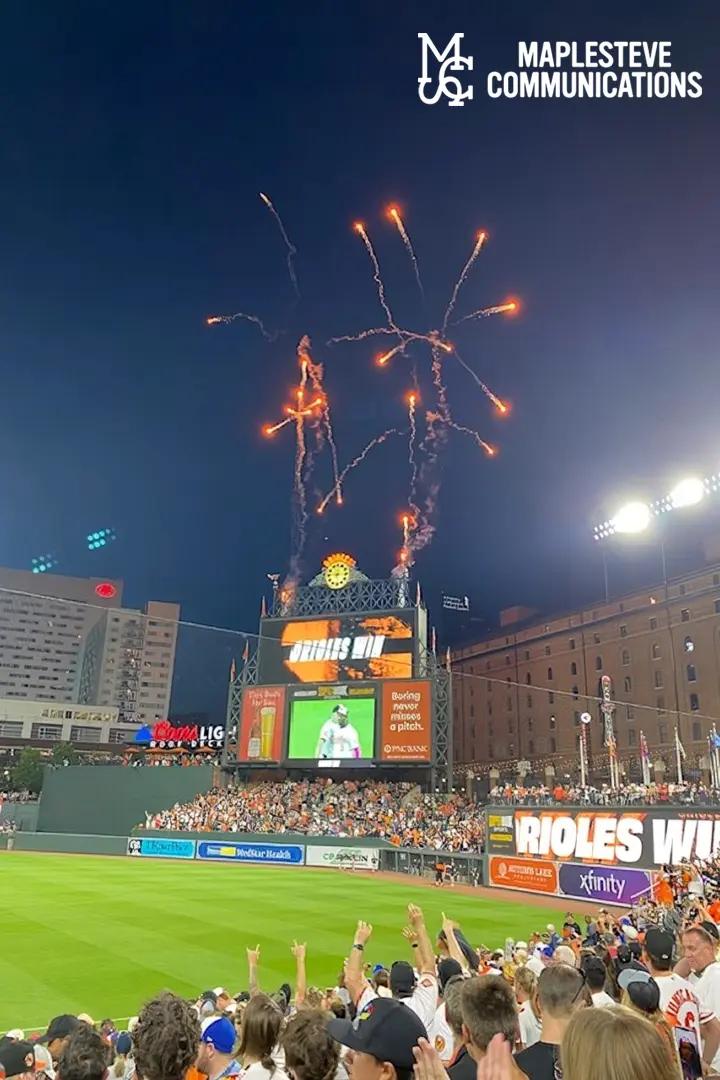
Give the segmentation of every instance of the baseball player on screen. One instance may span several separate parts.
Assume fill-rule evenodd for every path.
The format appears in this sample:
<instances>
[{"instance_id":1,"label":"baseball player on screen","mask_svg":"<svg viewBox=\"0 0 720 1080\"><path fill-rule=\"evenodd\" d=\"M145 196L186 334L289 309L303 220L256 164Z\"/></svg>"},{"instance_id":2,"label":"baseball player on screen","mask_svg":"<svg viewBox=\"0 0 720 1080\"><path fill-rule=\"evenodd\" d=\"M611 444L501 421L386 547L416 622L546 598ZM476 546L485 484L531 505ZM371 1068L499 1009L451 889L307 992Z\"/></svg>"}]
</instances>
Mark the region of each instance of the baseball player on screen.
<instances>
[{"instance_id":1,"label":"baseball player on screen","mask_svg":"<svg viewBox=\"0 0 720 1080\"><path fill-rule=\"evenodd\" d=\"M338 703L333 710L331 716L323 725L320 732L316 753L317 759L345 759L352 758L359 759L361 755L360 741L356 729L349 723L348 710L344 705Z\"/></svg>"}]
</instances>

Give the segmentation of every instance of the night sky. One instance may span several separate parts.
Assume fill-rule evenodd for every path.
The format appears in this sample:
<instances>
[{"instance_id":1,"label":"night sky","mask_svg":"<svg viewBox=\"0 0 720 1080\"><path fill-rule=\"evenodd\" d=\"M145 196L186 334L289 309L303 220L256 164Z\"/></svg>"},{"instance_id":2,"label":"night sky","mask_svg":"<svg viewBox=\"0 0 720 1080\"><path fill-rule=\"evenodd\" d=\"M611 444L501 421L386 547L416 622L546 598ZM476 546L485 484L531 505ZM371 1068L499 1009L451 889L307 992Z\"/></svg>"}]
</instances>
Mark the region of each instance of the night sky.
<instances>
[{"instance_id":1,"label":"night sky","mask_svg":"<svg viewBox=\"0 0 720 1080\"><path fill-rule=\"evenodd\" d=\"M599 594L603 576L588 531L616 494L663 494L684 471L713 472L720 464L718 429L720 305L718 301L719 157L717 133L719 6L709 3L643 2L590 5L462 2L241 4L234 0L176 0L172 3L6 2L0 21L2 115L0 335L0 565L23 567L44 551L56 552L62 573L123 577L128 604L153 598L179 601L188 620L253 631L266 573L288 569L293 430L264 441L260 425L278 418L296 374L295 343L307 332L324 363L341 463L383 428L404 422L410 365L401 359L385 372L373 367L374 342L326 348L326 338L383 323L366 253L350 226L361 218L374 241L397 321L420 331L437 323L480 226L491 236L457 304L461 315L513 295L523 299L522 315L464 325L454 337L464 358L497 393L513 402L513 418L501 421L457 362L445 365L453 414L501 449L491 462L463 436L452 436L445 457L435 540L416 568L429 599L444 591L471 595L475 613L491 621L500 606L522 602L552 609ZM517 41L606 39L671 40L674 69L703 73L703 98L671 101L490 100L484 90L488 70L517 70ZM330 550L348 549L371 577L387 577L401 541L394 516L407 500L407 446L398 439L349 476L344 510L329 512L307 547L308 577ZM474 61L475 99L459 109L419 102L420 30L444 45L459 30ZM391 199L400 204L420 262L427 298L424 308L403 247L382 212ZM206 316L241 309L289 331L273 348L248 324L207 328ZM302 302L294 307L283 242L257 192L270 194L295 245ZM85 532L107 525L117 529L117 542L97 554L85 551Z\"/></svg>"}]
</instances>

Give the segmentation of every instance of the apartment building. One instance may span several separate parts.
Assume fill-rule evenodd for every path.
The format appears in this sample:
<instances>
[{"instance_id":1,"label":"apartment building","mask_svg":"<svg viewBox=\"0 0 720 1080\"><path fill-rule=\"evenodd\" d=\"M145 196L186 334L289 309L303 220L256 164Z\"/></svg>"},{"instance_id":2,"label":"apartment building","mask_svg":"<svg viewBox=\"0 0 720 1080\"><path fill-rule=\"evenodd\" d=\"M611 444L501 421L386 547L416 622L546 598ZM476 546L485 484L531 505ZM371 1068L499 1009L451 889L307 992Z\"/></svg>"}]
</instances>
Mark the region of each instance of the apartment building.
<instances>
[{"instance_id":1,"label":"apartment building","mask_svg":"<svg viewBox=\"0 0 720 1080\"><path fill-rule=\"evenodd\" d=\"M65 703L77 702L84 644L87 636L106 611L122 602L122 582L99 579L82 579L47 573L40 576L29 571L0 568L0 698Z\"/></svg>"},{"instance_id":2,"label":"apartment building","mask_svg":"<svg viewBox=\"0 0 720 1080\"><path fill-rule=\"evenodd\" d=\"M143 611L124 609L108 611L94 626L87 638L80 678L79 702L117 708L119 724L151 724L157 720L168 718L180 612L179 605L152 601L148 603Z\"/></svg>"},{"instance_id":3,"label":"apartment building","mask_svg":"<svg viewBox=\"0 0 720 1080\"><path fill-rule=\"evenodd\" d=\"M660 586L579 611L543 619L529 609L515 608L501 613L501 629L491 637L453 653L453 712L454 758L459 763L476 763L478 775L495 768L507 774L521 761L529 762L535 774L552 765L559 772L576 769L582 713L591 714L586 730L591 760L604 757L600 679L610 676L619 761L637 767L641 732L647 740L651 756L672 765L676 726L690 764L699 764L707 749L707 739L714 722L720 731L720 567L710 567Z\"/></svg>"}]
</instances>

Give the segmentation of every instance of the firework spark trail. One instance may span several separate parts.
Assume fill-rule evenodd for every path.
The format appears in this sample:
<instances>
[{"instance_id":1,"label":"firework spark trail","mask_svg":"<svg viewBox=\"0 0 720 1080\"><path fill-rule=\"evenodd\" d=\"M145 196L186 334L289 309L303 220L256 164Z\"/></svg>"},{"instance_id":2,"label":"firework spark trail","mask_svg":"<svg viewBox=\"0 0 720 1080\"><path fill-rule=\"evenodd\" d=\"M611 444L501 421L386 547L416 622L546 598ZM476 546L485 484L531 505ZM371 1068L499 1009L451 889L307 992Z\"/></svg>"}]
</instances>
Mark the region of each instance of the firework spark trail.
<instances>
[{"instance_id":1,"label":"firework spark trail","mask_svg":"<svg viewBox=\"0 0 720 1080\"><path fill-rule=\"evenodd\" d=\"M491 401L501 414L505 414L509 411L507 405L490 390L488 386L484 383L470 366L464 361L455 348L453 348L454 355L462 366L471 376L484 393Z\"/></svg>"},{"instance_id":2,"label":"firework spark trail","mask_svg":"<svg viewBox=\"0 0 720 1080\"><path fill-rule=\"evenodd\" d=\"M495 456L496 452L495 448L483 440L476 431L449 420L449 426L457 431L468 435L474 439L478 445L487 455L491 457Z\"/></svg>"},{"instance_id":3,"label":"firework spark trail","mask_svg":"<svg viewBox=\"0 0 720 1080\"><path fill-rule=\"evenodd\" d=\"M481 231L478 235L475 246L453 290L449 304L445 314L442 328L444 333L447 327L450 316L454 308L460 290L481 250L486 239L486 233Z\"/></svg>"},{"instance_id":4,"label":"firework spark trail","mask_svg":"<svg viewBox=\"0 0 720 1080\"><path fill-rule=\"evenodd\" d=\"M396 336L398 330L387 327L381 327L379 328L371 328L354 335L345 335L329 339L326 343L329 346L333 344L348 342L355 342L365 340L373 336L380 335L387 335Z\"/></svg>"},{"instance_id":5,"label":"firework spark trail","mask_svg":"<svg viewBox=\"0 0 720 1080\"><path fill-rule=\"evenodd\" d=\"M438 397L438 407L440 415L443 421L450 422L451 417L447 397L447 389L444 383L442 375L442 362L439 349L436 344L432 346L432 368L433 382L436 388Z\"/></svg>"},{"instance_id":6,"label":"firework spark trail","mask_svg":"<svg viewBox=\"0 0 720 1080\"><path fill-rule=\"evenodd\" d=\"M257 325L264 337L271 343L275 342L283 331L268 331L265 327L261 319L253 315L241 312L238 312L231 315L212 316L207 318L206 323L209 326L223 323L229 324L239 319L245 320L253 323Z\"/></svg>"},{"instance_id":7,"label":"firework spark trail","mask_svg":"<svg viewBox=\"0 0 720 1080\"><path fill-rule=\"evenodd\" d=\"M417 393L411 392L408 396L409 438L409 462L411 469L411 475L409 499L409 503L417 518L419 510L415 503L418 475L418 466L415 447L417 434L416 415L416 411Z\"/></svg>"},{"instance_id":8,"label":"firework spark trail","mask_svg":"<svg viewBox=\"0 0 720 1080\"><path fill-rule=\"evenodd\" d=\"M419 290L424 300L425 300L424 290L420 275L418 262L408 234L397 207L393 206L388 209L389 216L396 226L410 258Z\"/></svg>"},{"instance_id":9,"label":"firework spark trail","mask_svg":"<svg viewBox=\"0 0 720 1080\"><path fill-rule=\"evenodd\" d=\"M426 435L419 447L425 456L420 472L419 479L425 490L424 504L418 515L410 541L411 553L417 553L431 542L435 529L431 519L434 515L440 486L440 479L438 474L440 453L446 440L446 426L441 415L436 412L427 411L426 416Z\"/></svg>"},{"instance_id":10,"label":"firework spark trail","mask_svg":"<svg viewBox=\"0 0 720 1080\"><path fill-rule=\"evenodd\" d=\"M336 501L338 505L342 505L342 490L340 481L337 449L333 432L330 409L324 389L323 380L324 369L322 364L314 362L311 355L311 344L308 336L304 335L298 346L298 355L304 370L309 377L314 389L322 399L322 419L324 423L324 432L320 424L316 432L317 446L318 451L322 448L323 436L327 439L331 454Z\"/></svg>"},{"instance_id":11,"label":"firework spark trail","mask_svg":"<svg viewBox=\"0 0 720 1080\"><path fill-rule=\"evenodd\" d=\"M478 310L455 321L452 325L458 325L466 321L485 318L497 314L508 312L517 311L517 302L511 301L507 303Z\"/></svg>"},{"instance_id":12,"label":"firework spark trail","mask_svg":"<svg viewBox=\"0 0 720 1080\"><path fill-rule=\"evenodd\" d=\"M270 199L264 193L260 192L259 195L275 219L288 250L287 261L288 272L296 294L299 300L300 296L294 262L297 250L290 240L288 236L281 218Z\"/></svg>"},{"instance_id":13,"label":"firework spark trail","mask_svg":"<svg viewBox=\"0 0 720 1080\"><path fill-rule=\"evenodd\" d=\"M385 431L371 441L356 458L343 468L339 475L338 482L341 485L348 473L362 463L372 449L384 442L393 435L401 435L406 433L392 428ZM329 493L325 496L317 508L317 513L322 514L337 488L333 487Z\"/></svg>"},{"instance_id":14,"label":"firework spark trail","mask_svg":"<svg viewBox=\"0 0 720 1080\"><path fill-rule=\"evenodd\" d=\"M355 230L361 237L367 250L373 266L374 274L374 279L376 283L378 292L378 298L387 318L389 327L398 334L400 332L397 327L386 299L384 283L381 276L379 264L376 254L365 228L362 223L358 222L354 225Z\"/></svg>"}]
</instances>

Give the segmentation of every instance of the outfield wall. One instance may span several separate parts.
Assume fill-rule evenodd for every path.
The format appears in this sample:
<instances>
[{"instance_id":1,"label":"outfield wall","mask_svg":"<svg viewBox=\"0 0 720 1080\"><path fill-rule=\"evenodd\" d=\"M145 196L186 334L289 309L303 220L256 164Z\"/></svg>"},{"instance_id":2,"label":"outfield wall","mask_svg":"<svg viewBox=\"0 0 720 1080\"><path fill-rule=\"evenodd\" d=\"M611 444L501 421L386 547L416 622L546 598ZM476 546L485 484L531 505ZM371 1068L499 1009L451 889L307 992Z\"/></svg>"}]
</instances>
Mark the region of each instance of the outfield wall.
<instances>
[{"instance_id":1,"label":"outfield wall","mask_svg":"<svg viewBox=\"0 0 720 1080\"><path fill-rule=\"evenodd\" d=\"M607 807L582 806L499 806L486 808L486 882L496 887L628 906L653 893L663 866L707 859L720 850L720 810L714 807L666 805Z\"/></svg>"},{"instance_id":2,"label":"outfield wall","mask_svg":"<svg viewBox=\"0 0 720 1080\"><path fill-rule=\"evenodd\" d=\"M19 830L26 831L36 831L37 827L39 811L39 802L29 802L25 803L5 801L0 808L0 823L14 823Z\"/></svg>"},{"instance_id":3,"label":"outfield wall","mask_svg":"<svg viewBox=\"0 0 720 1080\"><path fill-rule=\"evenodd\" d=\"M381 840L293 834L257 834L153 831L137 830L130 836L105 836L94 834L43 833L17 833L12 840L16 851L97 855L126 855L137 858L167 859L244 864L298 866L386 871L420 877L434 876L435 864L440 860L455 867L458 881L479 885L483 882L482 855L431 851L427 849L401 849ZM0 850L6 850L8 837L0 833Z\"/></svg>"},{"instance_id":4,"label":"outfield wall","mask_svg":"<svg viewBox=\"0 0 720 1080\"><path fill-rule=\"evenodd\" d=\"M128 836L133 829L145 820L145 811L153 813L172 807L176 803L185 803L210 790L214 780L213 765L158 767L98 766L74 766L45 769L38 819L38 832L50 833L93 834L103 836Z\"/></svg>"}]
</instances>

